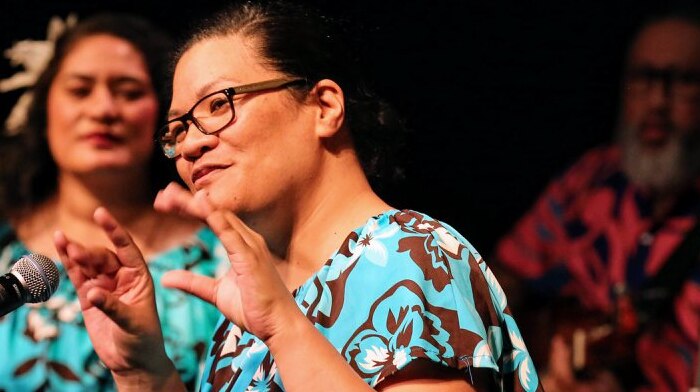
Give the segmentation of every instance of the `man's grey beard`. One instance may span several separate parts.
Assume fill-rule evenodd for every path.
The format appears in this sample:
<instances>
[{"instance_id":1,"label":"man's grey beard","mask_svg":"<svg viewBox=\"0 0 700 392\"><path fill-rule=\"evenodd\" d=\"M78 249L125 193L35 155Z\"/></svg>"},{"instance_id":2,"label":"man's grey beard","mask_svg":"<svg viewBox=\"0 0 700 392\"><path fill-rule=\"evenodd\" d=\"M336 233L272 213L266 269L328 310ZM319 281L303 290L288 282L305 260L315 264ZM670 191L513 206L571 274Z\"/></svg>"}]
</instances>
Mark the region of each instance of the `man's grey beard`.
<instances>
[{"instance_id":1,"label":"man's grey beard","mask_svg":"<svg viewBox=\"0 0 700 392\"><path fill-rule=\"evenodd\" d=\"M660 195L677 193L692 184L700 172L700 132L697 130L681 136L677 130L673 130L669 141L659 150L654 152L646 151L638 138L638 128L631 126L621 126L618 132L618 136L622 152L622 169L632 183L639 187Z\"/></svg>"}]
</instances>

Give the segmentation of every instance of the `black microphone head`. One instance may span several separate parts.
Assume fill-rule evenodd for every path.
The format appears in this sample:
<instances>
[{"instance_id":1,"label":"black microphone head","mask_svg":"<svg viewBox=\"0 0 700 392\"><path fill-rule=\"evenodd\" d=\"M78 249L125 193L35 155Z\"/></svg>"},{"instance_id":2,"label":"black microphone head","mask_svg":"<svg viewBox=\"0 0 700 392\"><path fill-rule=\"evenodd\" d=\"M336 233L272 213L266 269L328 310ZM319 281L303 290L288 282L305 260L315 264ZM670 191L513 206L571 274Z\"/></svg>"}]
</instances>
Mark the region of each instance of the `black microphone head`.
<instances>
[{"instance_id":1,"label":"black microphone head","mask_svg":"<svg viewBox=\"0 0 700 392\"><path fill-rule=\"evenodd\" d=\"M11 271L20 277L24 281L27 294L26 302L32 303L45 302L56 290L59 283L59 273L57 268L53 261L47 257L39 254L30 254L21 257L12 267Z\"/></svg>"}]
</instances>

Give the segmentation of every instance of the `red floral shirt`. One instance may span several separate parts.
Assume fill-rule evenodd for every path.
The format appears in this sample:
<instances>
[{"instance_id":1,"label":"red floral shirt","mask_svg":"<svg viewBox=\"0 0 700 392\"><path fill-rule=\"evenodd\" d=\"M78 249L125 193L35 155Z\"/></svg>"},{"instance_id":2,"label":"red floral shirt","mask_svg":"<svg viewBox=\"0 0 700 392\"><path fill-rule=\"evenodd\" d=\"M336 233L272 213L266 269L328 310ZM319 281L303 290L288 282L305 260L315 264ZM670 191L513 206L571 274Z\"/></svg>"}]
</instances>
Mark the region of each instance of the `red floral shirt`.
<instances>
[{"instance_id":1,"label":"red floral shirt","mask_svg":"<svg viewBox=\"0 0 700 392\"><path fill-rule=\"evenodd\" d=\"M588 152L562 176L551 182L532 208L496 246L496 262L523 279L540 300L548 298L574 298L585 309L611 314L615 312L618 299L616 288L624 288L631 298L642 298L649 293L644 289L652 277L659 271L695 224L700 214L700 196L697 187L681 197L665 220L658 222L651 220L651 202L627 180L620 167L620 151L614 147L601 147ZM682 273L682 284L677 287L675 297L660 307L669 312L658 323L646 324L634 347L637 364L645 379L636 391L687 391L692 383L697 361L700 303L700 256L695 254L695 262ZM649 309L648 303L640 299L637 306L638 315Z\"/></svg>"}]
</instances>

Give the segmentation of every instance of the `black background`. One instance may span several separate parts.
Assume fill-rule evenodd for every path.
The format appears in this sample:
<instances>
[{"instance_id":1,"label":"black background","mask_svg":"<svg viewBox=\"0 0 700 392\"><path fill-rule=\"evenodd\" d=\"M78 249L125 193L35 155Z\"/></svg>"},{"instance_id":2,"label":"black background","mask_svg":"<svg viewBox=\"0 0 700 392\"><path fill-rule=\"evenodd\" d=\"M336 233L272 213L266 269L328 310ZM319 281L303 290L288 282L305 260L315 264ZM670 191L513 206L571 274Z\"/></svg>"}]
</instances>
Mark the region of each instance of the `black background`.
<instances>
[{"instance_id":1,"label":"black background","mask_svg":"<svg viewBox=\"0 0 700 392\"><path fill-rule=\"evenodd\" d=\"M309 0L333 12L349 16L374 29L374 38L366 40L367 72L375 80L380 94L395 104L415 133L410 137L406 181L383 194L395 207L417 209L454 226L483 253L488 255L497 240L531 204L550 178L571 163L587 148L610 140L617 117L619 76L628 37L642 16L667 4L661 1L560 1L510 2L462 0L456 1ZM222 6L222 1L192 1L187 3L116 1L71 1L3 0L0 6L0 48L6 48L19 39L44 39L49 18L75 12L80 18L105 9L143 14L178 38L192 20ZM7 93L0 96L0 113L5 116L20 93ZM0 59L0 78L6 78L16 71L5 59Z\"/></svg>"}]
</instances>

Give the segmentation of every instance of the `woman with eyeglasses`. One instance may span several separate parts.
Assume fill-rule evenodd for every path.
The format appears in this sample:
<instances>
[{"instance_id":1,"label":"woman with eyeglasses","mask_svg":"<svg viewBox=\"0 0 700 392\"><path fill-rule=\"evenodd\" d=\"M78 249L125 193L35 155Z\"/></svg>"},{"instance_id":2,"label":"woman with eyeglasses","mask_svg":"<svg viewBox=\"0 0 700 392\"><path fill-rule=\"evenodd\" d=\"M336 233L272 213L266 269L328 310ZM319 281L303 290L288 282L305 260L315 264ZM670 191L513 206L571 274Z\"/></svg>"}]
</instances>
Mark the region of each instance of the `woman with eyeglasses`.
<instances>
[{"instance_id":1,"label":"woman with eyeglasses","mask_svg":"<svg viewBox=\"0 0 700 392\"><path fill-rule=\"evenodd\" d=\"M538 377L498 283L472 245L450 226L421 212L390 206L374 192L370 180L386 181L387 171L380 170L400 137L401 122L381 100L371 94L359 78L355 56L335 30L334 19L298 5L281 2L261 3L248 2L225 9L205 22L177 52L169 119L158 135L164 154L173 159L189 190L171 184L156 197L155 205L160 211L177 212L206 221L225 245L232 268L219 280L181 271L168 272L161 282L216 305L223 315L212 335L200 390L263 391L323 391L368 390L401 391L540 390ZM85 319L97 351L122 390L184 390L163 345L160 325L142 316L155 314L152 280L128 231L108 209L98 208L93 217L114 244L114 252L84 247L67 233L56 232L55 243L72 280L78 286ZM94 278L101 271L117 271L111 280Z\"/></svg>"},{"instance_id":2,"label":"woman with eyeglasses","mask_svg":"<svg viewBox=\"0 0 700 392\"><path fill-rule=\"evenodd\" d=\"M18 258L27 253L39 253L59 261L52 234L58 229L88 248L113 246L91 215L98 206L106 206L132 235L155 282L168 270L181 268L211 277L229 267L221 245L211 230L197 220L158 212L151 206L157 190L177 177L171 162L164 158L153 136L167 109L161 102L164 90L163 76L167 68L170 39L145 20L123 14L106 14L89 17L66 30L55 44L54 55L32 89L33 99L28 109L27 120L14 135L5 135L0 142L2 162L0 166L0 212L5 221L0 226L0 272L5 273ZM76 289L59 263L61 279L56 293L45 303L22 306L0 319L0 391L115 391L111 373L97 357L86 330ZM184 384L190 388L197 384L206 345L220 315L215 307L179 291L157 284L148 289L154 294L160 320L152 313L139 314L137 322L159 324L165 349ZM100 281L130 275L123 271L101 271ZM94 283L77 281L78 289ZM103 343L114 343L106 337Z\"/></svg>"}]
</instances>

